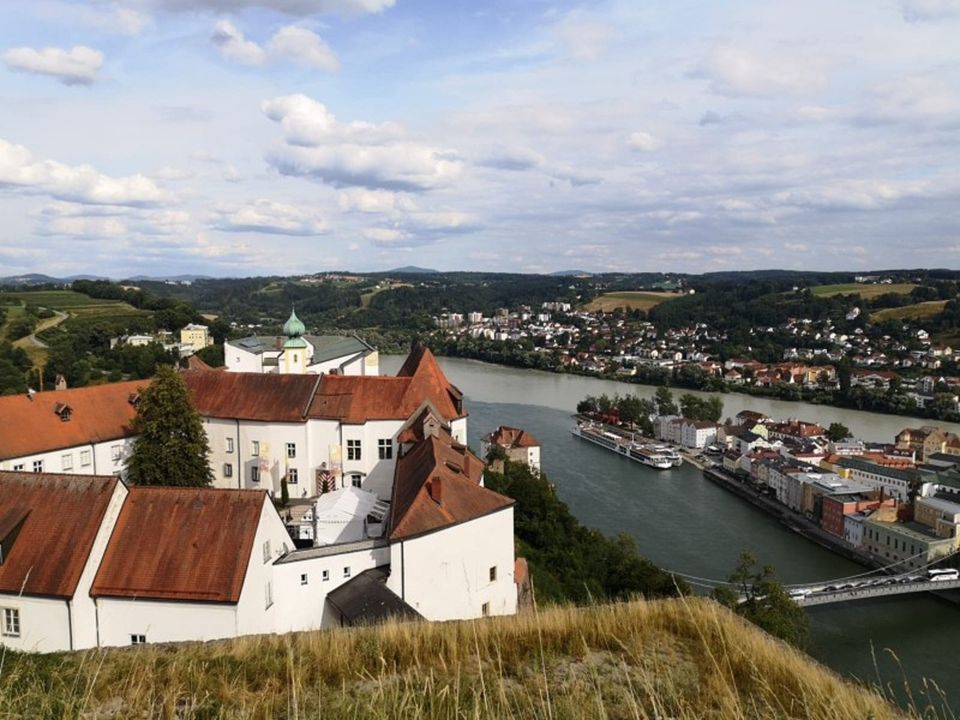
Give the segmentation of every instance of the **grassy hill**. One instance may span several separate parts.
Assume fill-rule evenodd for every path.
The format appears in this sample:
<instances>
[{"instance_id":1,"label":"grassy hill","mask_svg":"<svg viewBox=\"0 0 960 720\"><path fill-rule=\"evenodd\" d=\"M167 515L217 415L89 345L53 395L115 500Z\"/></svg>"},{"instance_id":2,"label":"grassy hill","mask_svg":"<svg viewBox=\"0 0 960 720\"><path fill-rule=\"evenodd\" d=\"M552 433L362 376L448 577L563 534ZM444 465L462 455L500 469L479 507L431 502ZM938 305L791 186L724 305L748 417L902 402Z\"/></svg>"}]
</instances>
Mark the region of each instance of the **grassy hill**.
<instances>
[{"instance_id":1,"label":"grassy hill","mask_svg":"<svg viewBox=\"0 0 960 720\"><path fill-rule=\"evenodd\" d=\"M0 660L0 717L61 718L397 718L653 718L738 720L747 718L884 719L903 716L879 695L843 680L798 652L760 632L710 600L690 599L625 603L584 608L559 607L513 617L449 623L390 624L379 627L246 638L203 644L155 646L44 656L8 654ZM948 717L936 709L924 718Z\"/></svg>"},{"instance_id":2,"label":"grassy hill","mask_svg":"<svg viewBox=\"0 0 960 720\"><path fill-rule=\"evenodd\" d=\"M905 319L922 320L930 318L940 314L943 310L948 301L946 300L934 300L904 306L895 308L887 308L871 313L870 318L871 322L879 322L892 319L901 320Z\"/></svg>"},{"instance_id":3,"label":"grassy hill","mask_svg":"<svg viewBox=\"0 0 960 720\"><path fill-rule=\"evenodd\" d=\"M822 297L829 297L837 295L856 295L864 299L871 299L888 293L903 294L909 294L917 285L913 283L875 284L849 283L841 284L813 286L810 290L812 294Z\"/></svg>"},{"instance_id":4,"label":"grassy hill","mask_svg":"<svg viewBox=\"0 0 960 720\"><path fill-rule=\"evenodd\" d=\"M585 305L584 309L591 311L599 311L610 312L617 308L638 309L645 311L665 301L684 296L676 293L666 292L634 291L619 291L606 293L595 298Z\"/></svg>"}]
</instances>

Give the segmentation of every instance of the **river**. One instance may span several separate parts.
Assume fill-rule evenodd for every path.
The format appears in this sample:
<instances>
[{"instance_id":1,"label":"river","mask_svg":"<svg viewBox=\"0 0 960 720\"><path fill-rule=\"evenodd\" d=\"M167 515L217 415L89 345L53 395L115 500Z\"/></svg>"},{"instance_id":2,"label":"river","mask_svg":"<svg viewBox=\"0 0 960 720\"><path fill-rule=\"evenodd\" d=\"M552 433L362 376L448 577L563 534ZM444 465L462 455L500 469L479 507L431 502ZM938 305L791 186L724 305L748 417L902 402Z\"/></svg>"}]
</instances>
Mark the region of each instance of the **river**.
<instances>
[{"instance_id":1,"label":"river","mask_svg":"<svg viewBox=\"0 0 960 720\"><path fill-rule=\"evenodd\" d=\"M476 450L480 437L502 423L524 428L541 440L543 469L581 522L609 534L625 532L634 537L642 553L661 566L702 578L726 578L742 550L750 550L761 564L773 564L784 583L807 582L852 575L865 570L794 533L760 511L704 479L698 471L688 465L668 471L653 471L572 436L569 431L575 406L586 395L635 393L649 398L655 388L593 378L510 368L463 359L439 358L447 377L464 392L469 414L469 443ZM904 672L917 696L923 693L922 678L932 679L954 700L960 699L960 609L925 594L808 609L812 632L810 654L834 670L870 682L902 686ZM922 420L725 393L724 417L748 408L779 418L795 417L820 423L841 422L865 440L890 441L901 428L926 423ZM395 374L404 358L396 356L381 357L381 373ZM959 433L960 426L938 423Z\"/></svg>"}]
</instances>

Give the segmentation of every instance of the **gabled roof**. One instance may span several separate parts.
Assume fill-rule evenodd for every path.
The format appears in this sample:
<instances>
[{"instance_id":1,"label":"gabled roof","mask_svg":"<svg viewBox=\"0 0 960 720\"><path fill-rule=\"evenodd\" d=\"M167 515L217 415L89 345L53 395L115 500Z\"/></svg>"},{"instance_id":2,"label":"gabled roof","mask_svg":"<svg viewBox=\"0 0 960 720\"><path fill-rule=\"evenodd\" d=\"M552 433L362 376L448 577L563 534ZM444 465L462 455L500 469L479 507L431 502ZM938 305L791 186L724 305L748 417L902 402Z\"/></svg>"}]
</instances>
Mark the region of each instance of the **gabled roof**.
<instances>
[{"instance_id":1,"label":"gabled roof","mask_svg":"<svg viewBox=\"0 0 960 720\"><path fill-rule=\"evenodd\" d=\"M115 477L42 474L0 471L0 539L6 548L0 570L0 593L67 598L73 597L96 536L119 480Z\"/></svg>"},{"instance_id":2,"label":"gabled roof","mask_svg":"<svg viewBox=\"0 0 960 720\"><path fill-rule=\"evenodd\" d=\"M29 396L25 394L0 397L0 418L3 424L0 433L0 460L22 457L54 450L92 444L133 436L130 425L137 411L130 400L137 390L150 385L150 380L137 380L71 389L39 392ZM56 410L69 407L68 419L64 420Z\"/></svg>"},{"instance_id":3,"label":"gabled roof","mask_svg":"<svg viewBox=\"0 0 960 720\"><path fill-rule=\"evenodd\" d=\"M235 603L239 600L267 492L258 490L227 490L165 487L131 487L119 516L91 590L93 597L126 597L208 602Z\"/></svg>"},{"instance_id":4,"label":"gabled roof","mask_svg":"<svg viewBox=\"0 0 960 720\"><path fill-rule=\"evenodd\" d=\"M181 373L190 392L192 403L201 416L219 418L283 422L303 422L321 377L315 375L243 373L204 371L191 371Z\"/></svg>"},{"instance_id":5,"label":"gabled roof","mask_svg":"<svg viewBox=\"0 0 960 720\"><path fill-rule=\"evenodd\" d=\"M500 426L482 439L486 442L506 448L540 447L541 443L531 434L523 429L506 426Z\"/></svg>"},{"instance_id":6,"label":"gabled roof","mask_svg":"<svg viewBox=\"0 0 960 720\"><path fill-rule=\"evenodd\" d=\"M483 463L465 447L454 443L449 435L442 433L438 436L431 436L420 442L398 460L396 464L389 522L389 536L392 540L408 538L474 519L513 505L515 501L478 485L483 473Z\"/></svg>"},{"instance_id":7,"label":"gabled roof","mask_svg":"<svg viewBox=\"0 0 960 720\"><path fill-rule=\"evenodd\" d=\"M417 411L425 401L429 401L442 418L447 421L465 416L462 405L462 393L448 381L429 349L418 345L413 349L396 377L324 375L309 413L310 418L328 418L350 423L387 419L405 420Z\"/></svg>"},{"instance_id":8,"label":"gabled roof","mask_svg":"<svg viewBox=\"0 0 960 720\"><path fill-rule=\"evenodd\" d=\"M391 619L422 619L421 615L386 586L386 580L389 574L389 565L364 571L329 593L326 599L340 614L345 625L373 624Z\"/></svg>"}]
</instances>

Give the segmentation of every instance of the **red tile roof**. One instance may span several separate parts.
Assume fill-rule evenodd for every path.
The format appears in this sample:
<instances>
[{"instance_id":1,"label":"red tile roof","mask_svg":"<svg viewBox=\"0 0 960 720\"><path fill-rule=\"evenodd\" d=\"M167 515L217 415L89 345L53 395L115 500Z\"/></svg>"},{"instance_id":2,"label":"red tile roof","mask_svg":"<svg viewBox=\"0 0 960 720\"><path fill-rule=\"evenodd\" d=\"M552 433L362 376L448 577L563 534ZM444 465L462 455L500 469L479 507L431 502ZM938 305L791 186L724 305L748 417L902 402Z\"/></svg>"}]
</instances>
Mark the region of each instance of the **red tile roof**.
<instances>
[{"instance_id":1,"label":"red tile roof","mask_svg":"<svg viewBox=\"0 0 960 720\"><path fill-rule=\"evenodd\" d=\"M531 434L523 429L507 426L500 426L495 430L484 438L485 442L498 445L505 448L538 447L542 444Z\"/></svg>"},{"instance_id":2,"label":"red tile roof","mask_svg":"<svg viewBox=\"0 0 960 720\"><path fill-rule=\"evenodd\" d=\"M478 485L483 469L483 463L469 450L453 442L449 435L442 433L438 436L431 436L420 442L398 460L396 465L389 523L390 539L404 539L477 518L512 505L515 501Z\"/></svg>"},{"instance_id":3,"label":"red tile roof","mask_svg":"<svg viewBox=\"0 0 960 720\"><path fill-rule=\"evenodd\" d=\"M266 495L264 490L226 490L164 487L131 487L117 522L91 590L93 597L128 597L210 602L236 603L239 599Z\"/></svg>"},{"instance_id":4,"label":"red tile roof","mask_svg":"<svg viewBox=\"0 0 960 720\"><path fill-rule=\"evenodd\" d=\"M69 598L73 596L104 516L119 481L117 477L42 474L0 471L0 539L8 547L0 567L0 593ZM19 531L13 539L10 535L19 526Z\"/></svg>"},{"instance_id":5,"label":"red tile roof","mask_svg":"<svg viewBox=\"0 0 960 720\"><path fill-rule=\"evenodd\" d=\"M59 449L92 444L132 436L130 425L137 411L129 399L141 388L149 385L150 380L137 380L80 388L36 393L31 397L25 394L0 397L0 417L3 425L0 434L0 460L21 457ZM65 406L70 409L68 420L63 420L56 410Z\"/></svg>"},{"instance_id":6,"label":"red tile roof","mask_svg":"<svg viewBox=\"0 0 960 720\"><path fill-rule=\"evenodd\" d=\"M446 421L465 416L462 405L462 393L448 381L429 349L419 345L410 354L396 377L324 375L316 397L309 411L310 417L337 419L347 423L361 423L366 420L389 419L407 419L428 400Z\"/></svg>"},{"instance_id":7,"label":"red tile roof","mask_svg":"<svg viewBox=\"0 0 960 720\"><path fill-rule=\"evenodd\" d=\"M291 375L205 371L188 370L182 374L191 395L191 399L198 412L204 417L283 422L304 422L321 377L314 375Z\"/></svg>"}]
</instances>

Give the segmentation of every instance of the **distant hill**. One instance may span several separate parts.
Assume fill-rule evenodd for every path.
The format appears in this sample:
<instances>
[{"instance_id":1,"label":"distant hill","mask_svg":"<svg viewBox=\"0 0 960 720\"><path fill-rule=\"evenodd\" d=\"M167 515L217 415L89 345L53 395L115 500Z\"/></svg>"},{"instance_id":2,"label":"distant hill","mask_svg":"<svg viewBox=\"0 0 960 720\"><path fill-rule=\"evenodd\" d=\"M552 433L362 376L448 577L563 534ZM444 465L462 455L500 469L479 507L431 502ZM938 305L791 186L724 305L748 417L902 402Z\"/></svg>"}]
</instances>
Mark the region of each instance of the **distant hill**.
<instances>
[{"instance_id":1,"label":"distant hill","mask_svg":"<svg viewBox=\"0 0 960 720\"><path fill-rule=\"evenodd\" d=\"M43 274L32 273L15 276L9 276L0 278L0 285L7 285L22 286L61 283L68 282L65 280L56 278Z\"/></svg>"},{"instance_id":2,"label":"distant hill","mask_svg":"<svg viewBox=\"0 0 960 720\"><path fill-rule=\"evenodd\" d=\"M550 273L550 276L561 277L573 276L574 277L593 277L594 273L589 272L581 270L562 270Z\"/></svg>"},{"instance_id":3,"label":"distant hill","mask_svg":"<svg viewBox=\"0 0 960 720\"><path fill-rule=\"evenodd\" d=\"M153 276L139 275L127 278L126 280L134 282L152 281L153 282L176 281L193 281L211 279L212 276L187 274L182 275L166 276Z\"/></svg>"},{"instance_id":4,"label":"distant hill","mask_svg":"<svg viewBox=\"0 0 960 720\"><path fill-rule=\"evenodd\" d=\"M398 268L387 271L387 274L438 274L439 271L432 269L415 266L406 266Z\"/></svg>"}]
</instances>

